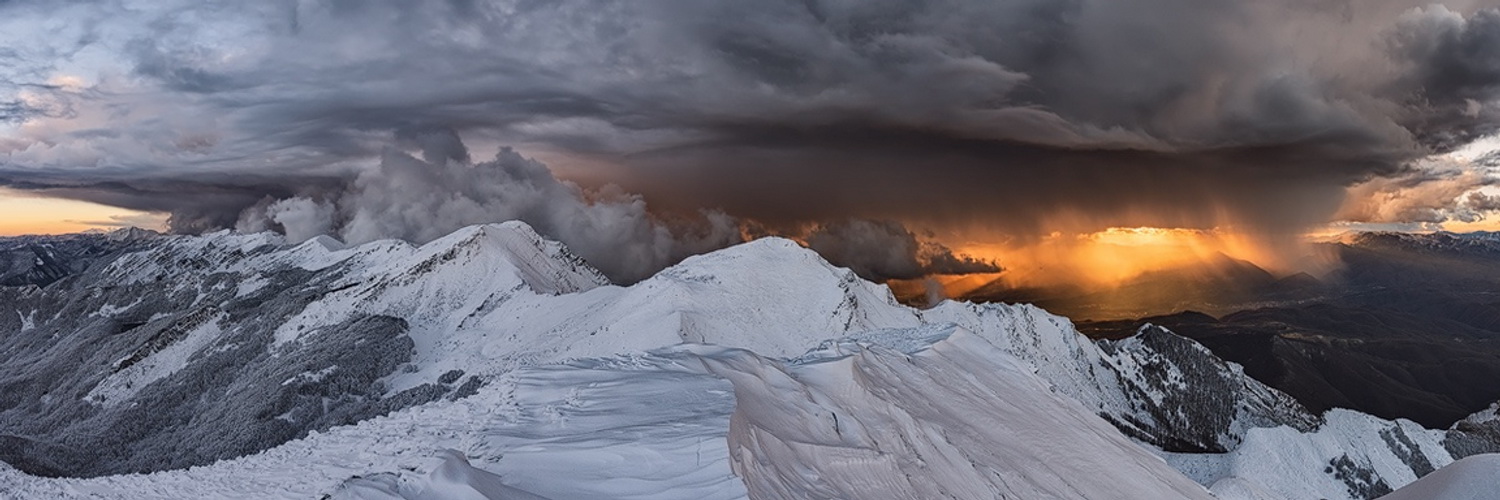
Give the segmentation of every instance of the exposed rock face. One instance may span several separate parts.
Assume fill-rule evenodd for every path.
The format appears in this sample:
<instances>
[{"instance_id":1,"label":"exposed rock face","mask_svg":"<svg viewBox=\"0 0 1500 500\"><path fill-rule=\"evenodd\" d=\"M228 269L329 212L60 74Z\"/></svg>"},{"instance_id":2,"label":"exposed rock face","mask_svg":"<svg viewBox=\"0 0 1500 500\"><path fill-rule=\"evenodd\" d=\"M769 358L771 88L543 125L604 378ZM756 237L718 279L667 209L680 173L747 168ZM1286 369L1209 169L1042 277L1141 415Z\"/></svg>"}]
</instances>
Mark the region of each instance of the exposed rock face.
<instances>
[{"instance_id":1,"label":"exposed rock face","mask_svg":"<svg viewBox=\"0 0 1500 500\"><path fill-rule=\"evenodd\" d=\"M1100 347L1118 363L1136 376L1124 389L1131 395L1132 411L1106 416L1127 434L1169 451L1223 453L1238 444L1245 431L1251 428L1285 425L1306 431L1317 427L1322 421L1290 397L1246 376L1241 368L1219 359L1201 345L1156 326L1145 326L1135 336L1115 341L1099 341Z\"/></svg>"},{"instance_id":2,"label":"exposed rock face","mask_svg":"<svg viewBox=\"0 0 1500 500\"><path fill-rule=\"evenodd\" d=\"M1456 457L1464 457L1481 454L1494 453L1500 453L1500 402L1488 408L1456 423L1448 432L1443 445Z\"/></svg>"}]
</instances>

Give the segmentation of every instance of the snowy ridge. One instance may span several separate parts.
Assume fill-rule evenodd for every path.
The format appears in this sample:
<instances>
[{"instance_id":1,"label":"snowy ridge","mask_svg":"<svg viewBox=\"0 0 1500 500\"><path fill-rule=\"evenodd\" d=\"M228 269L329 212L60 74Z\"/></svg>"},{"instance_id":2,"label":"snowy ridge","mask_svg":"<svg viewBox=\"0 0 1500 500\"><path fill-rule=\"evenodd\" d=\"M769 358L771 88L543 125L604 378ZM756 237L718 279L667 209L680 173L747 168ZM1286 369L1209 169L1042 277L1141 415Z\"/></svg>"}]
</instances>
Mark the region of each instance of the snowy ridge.
<instances>
[{"instance_id":1,"label":"snowy ridge","mask_svg":"<svg viewBox=\"0 0 1500 500\"><path fill-rule=\"evenodd\" d=\"M325 237L290 246L276 235L215 234L164 238L48 289L0 289L16 312L0 316L0 389L28 405L0 404L0 435L3 460L34 470L98 474L202 466L133 476L48 481L0 468L0 489L63 497L123 489L172 498L171 485L190 493L296 498L354 491L417 499L430 492L503 486L546 498L791 498L814 496L880 498L881 491L917 496L1115 498L1121 488L1150 498L1203 498L1209 486L1222 498L1306 497L1363 499L1399 487L1460 457L1500 445L1500 422L1482 415L1444 432L1343 411L1319 418L1189 340L1153 327L1121 341L1092 343L1068 321L1030 305L945 303L924 311L901 306L883 285L869 283L787 239L768 238L691 258L631 287L610 285L586 263L521 223L477 225L419 247L385 240L351 247ZM64 451L113 446L114 462ZM121 425L141 430L125 442L111 432ZM283 485L285 474L307 474L304 484ZM174 451L176 443L193 443L194 456ZM221 439L221 424L242 432ZM465 454L434 458L444 448Z\"/></svg>"},{"instance_id":2,"label":"snowy ridge","mask_svg":"<svg viewBox=\"0 0 1500 500\"><path fill-rule=\"evenodd\" d=\"M410 322L417 349L410 372L391 377L392 388L408 388L453 369L484 376L495 375L519 366L642 351L683 342L707 343L745 348L774 357L796 356L826 339L881 326L911 327L921 324L918 313L897 303L887 288L857 279L850 271L829 265L814 253L788 240L768 238L711 254L691 258L631 287L603 286L572 294L540 295L515 286L493 285L486 287L445 285L416 294L382 292L363 296L371 299L394 296L421 297L420 315L401 308L397 314ZM390 315L393 300L365 310ZM443 302L429 299L435 296L452 296L463 300ZM303 322L312 325L328 319ZM353 289L340 293L359 294Z\"/></svg>"}]
</instances>

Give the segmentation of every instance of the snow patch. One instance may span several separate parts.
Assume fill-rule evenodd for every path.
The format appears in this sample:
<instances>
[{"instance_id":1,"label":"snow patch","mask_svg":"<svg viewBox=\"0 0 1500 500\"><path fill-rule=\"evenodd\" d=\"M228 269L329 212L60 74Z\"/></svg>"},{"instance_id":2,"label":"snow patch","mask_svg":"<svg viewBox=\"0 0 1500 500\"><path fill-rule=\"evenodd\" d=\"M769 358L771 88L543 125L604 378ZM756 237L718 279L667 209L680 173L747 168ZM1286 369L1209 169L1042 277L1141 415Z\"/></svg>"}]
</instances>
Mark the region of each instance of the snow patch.
<instances>
[{"instance_id":1,"label":"snow patch","mask_svg":"<svg viewBox=\"0 0 1500 500\"><path fill-rule=\"evenodd\" d=\"M115 406L129 399L149 384L167 377L187 366L191 357L220 337L223 332L217 316L194 327L179 339L139 359L132 357L122 359L114 365L120 369L104 379L88 392L84 400L105 406Z\"/></svg>"},{"instance_id":2,"label":"snow patch","mask_svg":"<svg viewBox=\"0 0 1500 500\"><path fill-rule=\"evenodd\" d=\"M320 370L304 372L283 381L280 385L285 386L296 383L301 384L314 384L319 383L327 377L333 374L338 370L338 366L330 366Z\"/></svg>"},{"instance_id":3,"label":"snow patch","mask_svg":"<svg viewBox=\"0 0 1500 500\"><path fill-rule=\"evenodd\" d=\"M252 294L262 289L270 283L262 274L255 274L240 282L237 286L235 297L244 297Z\"/></svg>"},{"instance_id":4,"label":"snow patch","mask_svg":"<svg viewBox=\"0 0 1500 500\"><path fill-rule=\"evenodd\" d=\"M133 302L123 306L117 306L110 304L106 304L102 306L90 316L112 318L119 314L130 310L141 304L143 298L138 298Z\"/></svg>"},{"instance_id":5,"label":"snow patch","mask_svg":"<svg viewBox=\"0 0 1500 500\"><path fill-rule=\"evenodd\" d=\"M33 310L28 314L24 314L17 310L16 313L21 324L19 331L24 332L29 331L35 328L35 316L37 311Z\"/></svg>"}]
</instances>

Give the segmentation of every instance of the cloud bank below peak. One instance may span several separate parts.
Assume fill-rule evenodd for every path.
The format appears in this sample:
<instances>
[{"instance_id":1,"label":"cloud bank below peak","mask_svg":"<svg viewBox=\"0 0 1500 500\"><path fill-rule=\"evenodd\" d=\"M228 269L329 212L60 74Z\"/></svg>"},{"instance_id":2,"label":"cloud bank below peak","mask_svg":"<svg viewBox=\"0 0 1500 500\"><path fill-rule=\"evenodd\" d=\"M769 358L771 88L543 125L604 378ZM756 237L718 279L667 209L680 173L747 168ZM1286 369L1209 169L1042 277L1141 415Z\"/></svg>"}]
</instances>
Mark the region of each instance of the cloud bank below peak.
<instances>
[{"instance_id":1,"label":"cloud bank below peak","mask_svg":"<svg viewBox=\"0 0 1500 500\"><path fill-rule=\"evenodd\" d=\"M897 222L854 219L787 230L767 229L714 210L702 210L694 214L665 217L652 213L643 198L611 186L593 190L556 178L544 164L505 147L491 160L472 163L464 146L451 132L413 136L421 148L420 158L394 148L386 149L376 168L364 171L346 184L330 189L305 189L297 196L282 198L268 196L241 211L234 227L241 232L279 231L295 242L330 233L354 244L393 237L418 242L432 241L464 226L503 220L524 220L540 233L561 241L616 282L628 283L640 280L688 256L730 246L749 237L776 235L797 237L832 261L872 280L911 279L931 274L968 274L1000 271L994 264L959 255L943 245L916 235Z\"/></svg>"}]
</instances>

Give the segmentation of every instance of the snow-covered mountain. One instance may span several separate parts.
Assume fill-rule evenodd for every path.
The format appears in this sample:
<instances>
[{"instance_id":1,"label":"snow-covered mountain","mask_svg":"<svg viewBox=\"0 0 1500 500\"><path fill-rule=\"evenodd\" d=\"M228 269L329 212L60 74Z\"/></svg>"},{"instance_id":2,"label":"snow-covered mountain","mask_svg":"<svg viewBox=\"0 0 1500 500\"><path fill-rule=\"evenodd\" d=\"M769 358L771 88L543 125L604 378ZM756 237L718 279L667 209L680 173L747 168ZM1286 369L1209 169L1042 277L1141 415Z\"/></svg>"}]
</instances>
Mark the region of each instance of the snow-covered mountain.
<instances>
[{"instance_id":1,"label":"snow-covered mountain","mask_svg":"<svg viewBox=\"0 0 1500 500\"><path fill-rule=\"evenodd\" d=\"M465 491L553 498L1045 498L1207 498L1212 493L1224 498L1374 498L1466 455L1500 451L1500 421L1483 413L1443 431L1338 410L1318 417L1189 340L1152 326L1125 340L1095 343L1079 334L1068 320L1027 305L947 303L922 311L898 304L884 286L866 282L788 240L769 238L694 257L630 287L615 286L566 249L518 222L469 227L423 246L383 240L350 248L327 237L292 245L271 234L156 237L47 286L0 287L0 458L20 470L0 468L0 490L36 495L201 496L455 498ZM27 473L93 479L44 479Z\"/></svg>"},{"instance_id":2,"label":"snow-covered mountain","mask_svg":"<svg viewBox=\"0 0 1500 500\"><path fill-rule=\"evenodd\" d=\"M1500 234L1484 231L1465 233L1456 233L1440 231L1431 233L1386 232L1352 232L1339 235L1332 240L1346 245L1377 249L1396 249L1444 254L1463 255L1500 255Z\"/></svg>"},{"instance_id":3,"label":"snow-covered mountain","mask_svg":"<svg viewBox=\"0 0 1500 500\"><path fill-rule=\"evenodd\" d=\"M138 246L159 235L152 231L136 228L126 228L107 233L89 233L55 236L27 236L0 238L0 286L46 285L85 269L95 261Z\"/></svg>"}]
</instances>

